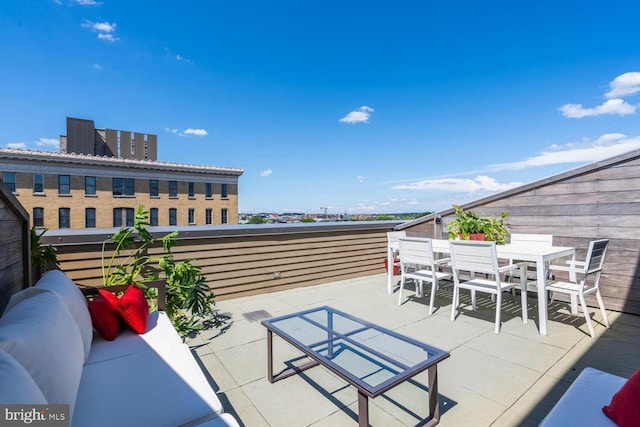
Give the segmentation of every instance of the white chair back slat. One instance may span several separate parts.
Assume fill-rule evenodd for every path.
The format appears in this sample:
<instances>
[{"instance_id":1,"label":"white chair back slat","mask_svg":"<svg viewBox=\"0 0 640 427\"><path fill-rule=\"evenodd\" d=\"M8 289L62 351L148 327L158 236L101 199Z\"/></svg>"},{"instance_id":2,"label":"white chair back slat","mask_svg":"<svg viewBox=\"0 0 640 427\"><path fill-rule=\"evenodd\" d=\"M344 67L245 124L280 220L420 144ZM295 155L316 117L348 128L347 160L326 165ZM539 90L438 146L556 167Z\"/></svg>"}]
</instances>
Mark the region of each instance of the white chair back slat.
<instances>
[{"instance_id":1,"label":"white chair back slat","mask_svg":"<svg viewBox=\"0 0 640 427\"><path fill-rule=\"evenodd\" d=\"M431 240L432 239L415 237L404 237L399 239L400 260L402 264L412 264L432 267L433 263L433 252Z\"/></svg>"},{"instance_id":2,"label":"white chair back slat","mask_svg":"<svg viewBox=\"0 0 640 427\"><path fill-rule=\"evenodd\" d=\"M495 242L469 241L459 240L457 241L450 241L452 264L452 268L457 271L467 271L479 273L495 274L498 270L498 264L495 245Z\"/></svg>"}]
</instances>

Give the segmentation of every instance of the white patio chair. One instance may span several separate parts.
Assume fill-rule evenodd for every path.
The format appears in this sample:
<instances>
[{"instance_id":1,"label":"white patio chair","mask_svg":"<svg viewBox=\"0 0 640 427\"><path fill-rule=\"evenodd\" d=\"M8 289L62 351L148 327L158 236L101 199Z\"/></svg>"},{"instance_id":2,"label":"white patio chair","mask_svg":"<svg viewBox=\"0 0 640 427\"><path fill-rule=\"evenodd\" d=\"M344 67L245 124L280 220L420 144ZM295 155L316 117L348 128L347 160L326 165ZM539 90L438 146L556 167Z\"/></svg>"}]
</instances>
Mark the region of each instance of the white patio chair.
<instances>
[{"instance_id":1,"label":"white patio chair","mask_svg":"<svg viewBox=\"0 0 640 427\"><path fill-rule=\"evenodd\" d=\"M475 291L483 292L495 295L496 303L495 334L499 334L501 322L502 293L511 289L518 284L501 280L501 274L523 267L519 264L512 264L499 268L495 242L469 241L457 240L459 241L450 241L451 255L451 263L453 271L454 287L451 320L455 320L459 304L460 289L467 289L471 291L472 297L472 309L476 311ZM522 296L522 310L523 322L527 321L526 287L523 287ZM470 279L462 281L460 273L464 271L470 273ZM474 277L476 273L485 274L487 278Z\"/></svg>"},{"instance_id":2,"label":"white patio chair","mask_svg":"<svg viewBox=\"0 0 640 427\"><path fill-rule=\"evenodd\" d=\"M399 239L406 237L406 231L396 231L392 232L387 232L388 249L393 251L393 255L394 263L397 262L396 266L399 265L398 255L399 253Z\"/></svg>"},{"instance_id":3,"label":"white patio chair","mask_svg":"<svg viewBox=\"0 0 640 427\"><path fill-rule=\"evenodd\" d=\"M577 297L579 299L591 337L595 339L595 335L591 319L586 306L585 296L591 294L595 294L606 328L610 326L599 287L600 278L609 241L605 239L590 242L585 262L577 261L567 261L568 266L550 265L550 270L570 272L570 281L554 281L547 285L547 290L556 293L562 293ZM571 281L575 276L575 282Z\"/></svg>"},{"instance_id":4,"label":"white patio chair","mask_svg":"<svg viewBox=\"0 0 640 427\"><path fill-rule=\"evenodd\" d=\"M431 282L431 290L429 308L429 315L432 314L436 291L439 287L440 280L452 279L452 273L441 271L441 267L450 263L450 258L435 259L433 251L432 242L431 238L411 237L405 237L399 239L401 275L398 303L400 306L403 297L402 293L407 279L413 279L416 283L416 294L421 297L424 295L423 282Z\"/></svg>"},{"instance_id":5,"label":"white patio chair","mask_svg":"<svg viewBox=\"0 0 640 427\"><path fill-rule=\"evenodd\" d=\"M549 234L528 234L512 233L510 240L510 244L515 245L531 247L548 247L553 246L553 235ZM527 292L537 292L537 273L535 263L530 262L526 262L527 282ZM519 280L520 275L519 270L513 272L508 274L507 278L511 280ZM517 262L517 260L510 259L508 264L513 264ZM513 288L511 293L515 295L515 288Z\"/></svg>"},{"instance_id":6,"label":"white patio chair","mask_svg":"<svg viewBox=\"0 0 640 427\"><path fill-rule=\"evenodd\" d=\"M392 232L387 232L387 239L388 243L387 250L388 251L387 258L387 273L389 277L388 282L388 293L393 293L393 286L392 281L396 267L400 268L399 253L399 239L406 236L406 231L396 231Z\"/></svg>"}]
</instances>

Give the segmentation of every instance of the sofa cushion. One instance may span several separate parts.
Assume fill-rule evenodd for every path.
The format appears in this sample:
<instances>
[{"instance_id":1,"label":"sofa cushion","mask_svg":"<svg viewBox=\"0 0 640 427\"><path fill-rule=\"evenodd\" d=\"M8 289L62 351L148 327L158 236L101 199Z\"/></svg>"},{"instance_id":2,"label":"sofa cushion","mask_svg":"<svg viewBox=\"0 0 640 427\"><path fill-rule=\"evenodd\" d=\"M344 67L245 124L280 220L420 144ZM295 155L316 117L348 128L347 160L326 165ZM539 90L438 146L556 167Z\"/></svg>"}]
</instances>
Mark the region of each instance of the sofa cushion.
<instances>
[{"instance_id":1,"label":"sofa cushion","mask_svg":"<svg viewBox=\"0 0 640 427\"><path fill-rule=\"evenodd\" d=\"M11 298L8 308L0 319L0 349L8 353L25 368L42 392L49 404L69 404L70 414L73 413L82 371L84 352L82 340L77 324L65 304L55 292L32 287L14 294Z\"/></svg>"},{"instance_id":2,"label":"sofa cushion","mask_svg":"<svg viewBox=\"0 0 640 427\"><path fill-rule=\"evenodd\" d=\"M47 402L42 392L23 366L7 353L0 350L0 386L0 404L46 404Z\"/></svg>"},{"instance_id":3,"label":"sofa cushion","mask_svg":"<svg viewBox=\"0 0 640 427\"><path fill-rule=\"evenodd\" d=\"M91 301L89 302L88 307L91 319L91 322L96 331L107 341L113 341L118 334L121 324L121 320L117 308L118 298L109 292L100 290L100 294ZM115 304L106 297L102 293L110 295L115 299Z\"/></svg>"},{"instance_id":4,"label":"sofa cushion","mask_svg":"<svg viewBox=\"0 0 640 427\"><path fill-rule=\"evenodd\" d=\"M604 415L601 408L610 402L611 398L622 386L626 382L625 378L601 371L587 366L579 375L543 420L539 427L594 426L605 426L616 427L615 423Z\"/></svg>"},{"instance_id":5,"label":"sofa cushion","mask_svg":"<svg viewBox=\"0 0 640 427\"><path fill-rule=\"evenodd\" d=\"M145 332L147 319L149 312L149 308L143 291L138 287L132 284L131 284L120 298L118 306L118 311L120 315L129 328L135 332L140 334Z\"/></svg>"},{"instance_id":6,"label":"sofa cushion","mask_svg":"<svg viewBox=\"0 0 640 427\"><path fill-rule=\"evenodd\" d=\"M66 274L59 270L52 270L46 272L36 284L36 288L47 289L56 292L66 305L77 324L81 334L84 348L84 360L87 360L90 350L93 334L93 329L85 297L77 286Z\"/></svg>"},{"instance_id":7,"label":"sofa cushion","mask_svg":"<svg viewBox=\"0 0 640 427\"><path fill-rule=\"evenodd\" d=\"M613 396L610 403L602 408L603 412L620 427L626 427L637 426L640 422L640 369L637 370Z\"/></svg>"},{"instance_id":8,"label":"sofa cushion","mask_svg":"<svg viewBox=\"0 0 640 427\"><path fill-rule=\"evenodd\" d=\"M71 425L76 426L108 427L117 426L174 426L184 424L212 413L222 413L222 405L187 346L182 344L160 347L157 351L151 350L87 365L84 368Z\"/></svg>"},{"instance_id":9,"label":"sofa cushion","mask_svg":"<svg viewBox=\"0 0 640 427\"><path fill-rule=\"evenodd\" d=\"M142 334L138 334L130 330L122 330L113 342L107 341L97 334L94 338L90 355L86 363L90 364L155 349L156 351L161 347L169 345L182 345L182 340L174 328L166 313L157 311L149 314L145 332Z\"/></svg>"}]
</instances>

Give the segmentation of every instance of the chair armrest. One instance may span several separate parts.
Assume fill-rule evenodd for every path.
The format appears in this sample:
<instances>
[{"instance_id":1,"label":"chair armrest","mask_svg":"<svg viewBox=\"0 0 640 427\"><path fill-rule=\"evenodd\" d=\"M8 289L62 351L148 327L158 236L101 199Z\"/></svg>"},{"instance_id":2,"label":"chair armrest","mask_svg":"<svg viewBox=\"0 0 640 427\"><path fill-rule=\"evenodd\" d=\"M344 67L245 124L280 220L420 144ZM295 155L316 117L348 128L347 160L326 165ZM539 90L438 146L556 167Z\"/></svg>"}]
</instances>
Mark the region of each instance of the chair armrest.
<instances>
[{"instance_id":1,"label":"chair armrest","mask_svg":"<svg viewBox=\"0 0 640 427\"><path fill-rule=\"evenodd\" d=\"M582 269L578 269L574 266L568 266L556 265L552 264L548 266L550 270L560 271L578 273L582 273L583 271Z\"/></svg>"},{"instance_id":2,"label":"chair armrest","mask_svg":"<svg viewBox=\"0 0 640 427\"><path fill-rule=\"evenodd\" d=\"M572 267L583 267L587 264L584 261L568 260L565 263Z\"/></svg>"},{"instance_id":3,"label":"chair armrest","mask_svg":"<svg viewBox=\"0 0 640 427\"><path fill-rule=\"evenodd\" d=\"M435 260L434 259L434 264L439 265L446 265L450 263L451 262L451 258L449 257L445 258L443 258Z\"/></svg>"},{"instance_id":4,"label":"chair armrest","mask_svg":"<svg viewBox=\"0 0 640 427\"><path fill-rule=\"evenodd\" d=\"M129 285L118 285L108 286L100 285L96 286L77 284L77 285L85 297L92 297L98 295L98 289L104 289L112 293L123 292L127 289ZM157 280L144 283L144 286L151 288L158 288L158 311L164 311L166 306L166 283L161 280Z\"/></svg>"},{"instance_id":5,"label":"chair armrest","mask_svg":"<svg viewBox=\"0 0 640 427\"><path fill-rule=\"evenodd\" d=\"M514 271L519 270L524 263L518 263L516 264L510 264L503 266L498 269L500 273L502 273Z\"/></svg>"}]
</instances>

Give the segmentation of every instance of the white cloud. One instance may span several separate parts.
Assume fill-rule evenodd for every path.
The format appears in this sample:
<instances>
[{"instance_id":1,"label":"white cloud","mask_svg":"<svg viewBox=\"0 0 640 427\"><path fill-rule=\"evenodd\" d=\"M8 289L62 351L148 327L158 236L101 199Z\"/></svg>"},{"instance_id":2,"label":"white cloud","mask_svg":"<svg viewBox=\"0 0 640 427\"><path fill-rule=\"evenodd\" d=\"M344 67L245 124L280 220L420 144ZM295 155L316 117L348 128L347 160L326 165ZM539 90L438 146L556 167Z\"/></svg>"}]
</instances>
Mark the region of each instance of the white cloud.
<instances>
[{"instance_id":1,"label":"white cloud","mask_svg":"<svg viewBox=\"0 0 640 427\"><path fill-rule=\"evenodd\" d=\"M365 176L357 176L356 179L359 183L365 182L367 179L367 177Z\"/></svg>"},{"instance_id":2,"label":"white cloud","mask_svg":"<svg viewBox=\"0 0 640 427\"><path fill-rule=\"evenodd\" d=\"M640 72L627 72L616 77L609 85L611 90L604 95L608 98L618 98L634 94L640 92Z\"/></svg>"},{"instance_id":3,"label":"white cloud","mask_svg":"<svg viewBox=\"0 0 640 427\"><path fill-rule=\"evenodd\" d=\"M270 169L268 169L263 171L258 174L262 177L267 177L271 175L273 171Z\"/></svg>"},{"instance_id":4,"label":"white cloud","mask_svg":"<svg viewBox=\"0 0 640 427\"><path fill-rule=\"evenodd\" d=\"M521 161L490 166L487 168L492 171L507 170L515 170L533 167L567 163L588 163L598 161L631 151L636 149L640 149L640 136L631 137L618 133L613 133L609 134L605 134L592 141L588 139L579 145L572 143L562 146L553 145L549 151L544 151L536 156L531 157Z\"/></svg>"},{"instance_id":5,"label":"white cloud","mask_svg":"<svg viewBox=\"0 0 640 427\"><path fill-rule=\"evenodd\" d=\"M119 38L115 37L111 34L105 33L99 33L98 35L98 39L110 42L114 42L119 40Z\"/></svg>"},{"instance_id":6,"label":"white cloud","mask_svg":"<svg viewBox=\"0 0 640 427\"><path fill-rule=\"evenodd\" d=\"M116 23L100 22L96 23L93 23L91 27L93 29L96 31L104 33L111 33L115 32L116 27Z\"/></svg>"},{"instance_id":7,"label":"white cloud","mask_svg":"<svg viewBox=\"0 0 640 427\"><path fill-rule=\"evenodd\" d=\"M451 192L456 192L473 193L482 191L489 192L498 192L503 191L523 185L522 182L499 183L496 179L484 175L480 175L473 179L449 178L433 179L423 180L408 184L394 186L393 189L398 190L435 190Z\"/></svg>"},{"instance_id":8,"label":"white cloud","mask_svg":"<svg viewBox=\"0 0 640 427\"><path fill-rule=\"evenodd\" d=\"M164 128L165 132L177 134L178 132L178 130L176 129L174 129L166 127Z\"/></svg>"},{"instance_id":9,"label":"white cloud","mask_svg":"<svg viewBox=\"0 0 640 427\"><path fill-rule=\"evenodd\" d=\"M204 129L195 129L189 128L184 131L181 135L186 136L192 136L190 135L196 136L200 136L200 137L208 135L208 132Z\"/></svg>"},{"instance_id":10,"label":"white cloud","mask_svg":"<svg viewBox=\"0 0 640 427\"><path fill-rule=\"evenodd\" d=\"M581 118L591 116L596 116L610 114L625 115L634 114L636 110L636 106L627 103L622 99L616 98L614 99L609 99L601 105L593 108L585 108L580 104L566 104L561 107L560 110L565 117L572 118Z\"/></svg>"},{"instance_id":11,"label":"white cloud","mask_svg":"<svg viewBox=\"0 0 640 427\"><path fill-rule=\"evenodd\" d=\"M120 39L113 34L116 29L116 23L102 22L96 22L86 21L81 25L85 28L88 28L98 33L98 39L110 42L114 42Z\"/></svg>"},{"instance_id":12,"label":"white cloud","mask_svg":"<svg viewBox=\"0 0 640 427\"><path fill-rule=\"evenodd\" d=\"M98 2L94 0L75 0L76 3L83 6L88 6L101 5L102 3L103 2Z\"/></svg>"},{"instance_id":13,"label":"white cloud","mask_svg":"<svg viewBox=\"0 0 640 427\"><path fill-rule=\"evenodd\" d=\"M371 113L374 112L374 109L367 106L362 106L357 110L349 112L346 116L340 119L339 122L352 124L361 123L368 123Z\"/></svg>"},{"instance_id":14,"label":"white cloud","mask_svg":"<svg viewBox=\"0 0 640 427\"><path fill-rule=\"evenodd\" d=\"M6 147L12 149L16 149L21 150L26 149L27 145L23 142L14 142L12 143L8 143Z\"/></svg>"},{"instance_id":15,"label":"white cloud","mask_svg":"<svg viewBox=\"0 0 640 427\"><path fill-rule=\"evenodd\" d=\"M103 66L99 64L95 63L91 66L96 70L100 70L99 71L103 70Z\"/></svg>"},{"instance_id":16,"label":"white cloud","mask_svg":"<svg viewBox=\"0 0 640 427\"><path fill-rule=\"evenodd\" d=\"M574 104L570 103L562 105L559 110L565 117L572 118L581 118L591 116L596 116L614 114L623 116L635 113L637 106L628 103L621 98L640 92L640 72L628 72L618 76L609 83L610 91L605 94L605 98L610 98L602 104L592 108L586 108L581 104Z\"/></svg>"},{"instance_id":17,"label":"white cloud","mask_svg":"<svg viewBox=\"0 0 640 427\"><path fill-rule=\"evenodd\" d=\"M35 145L48 147L59 148L60 144L59 140L58 139L50 138L40 138L39 140L35 142Z\"/></svg>"}]
</instances>

